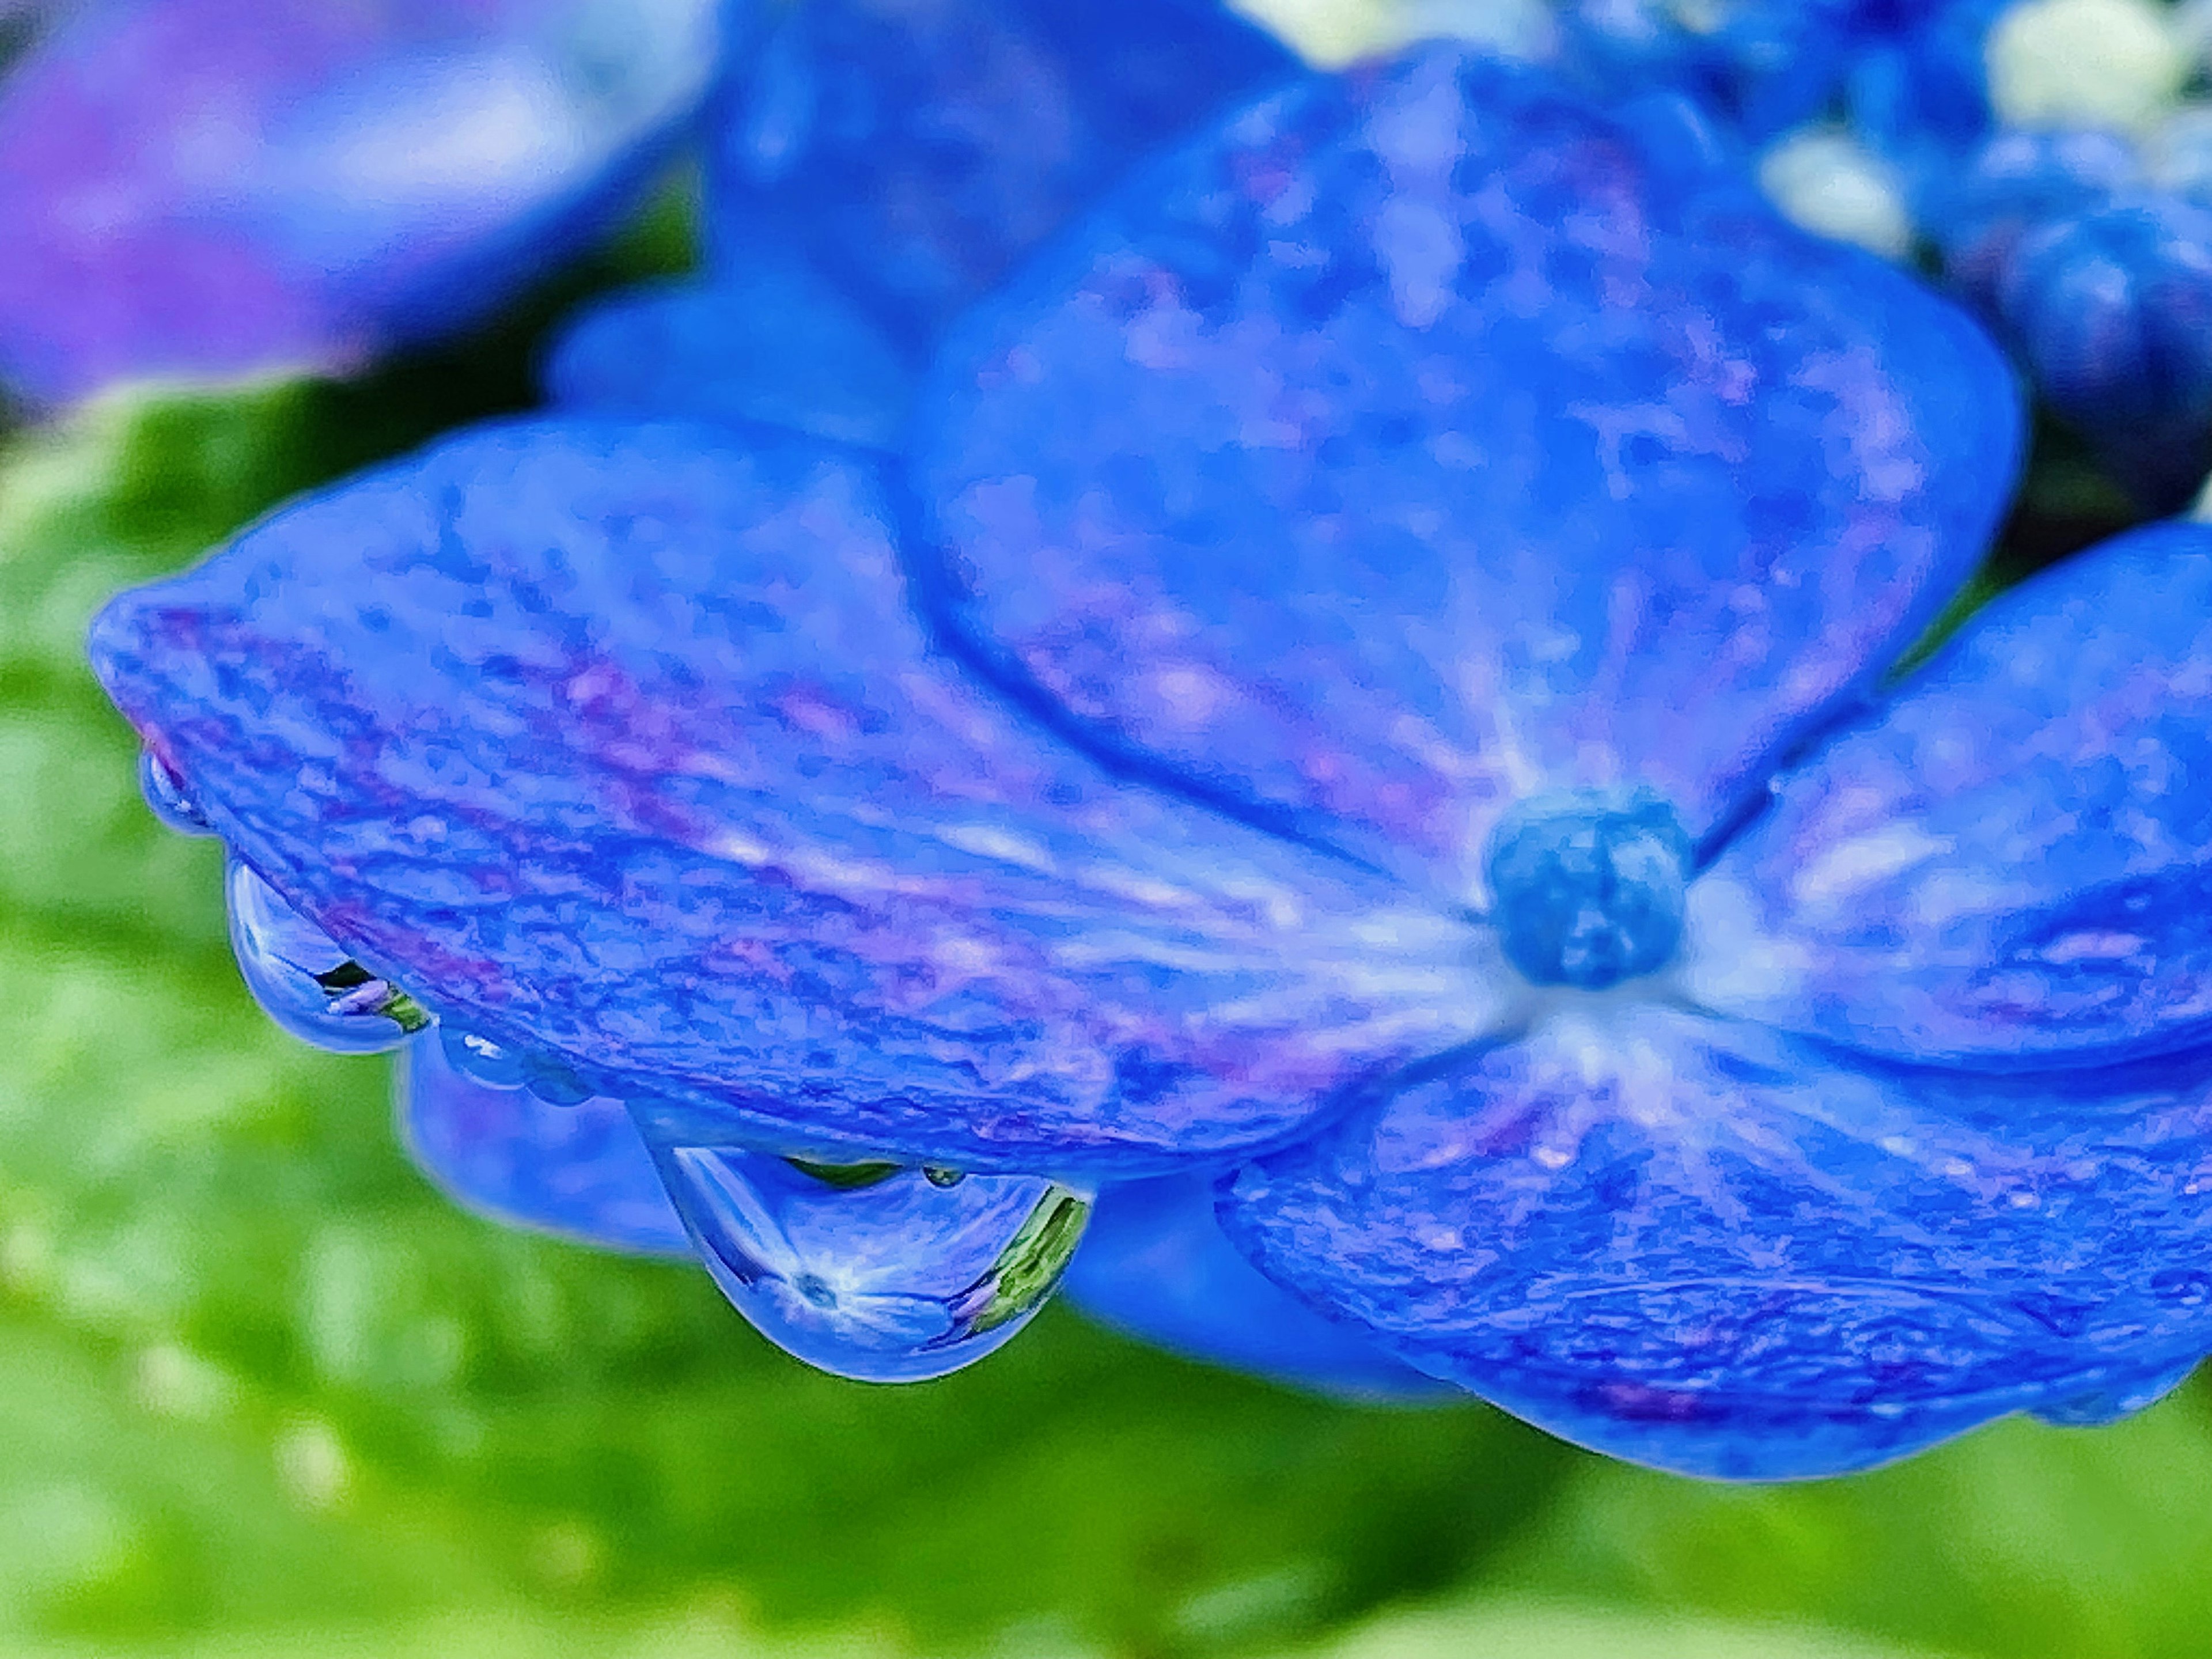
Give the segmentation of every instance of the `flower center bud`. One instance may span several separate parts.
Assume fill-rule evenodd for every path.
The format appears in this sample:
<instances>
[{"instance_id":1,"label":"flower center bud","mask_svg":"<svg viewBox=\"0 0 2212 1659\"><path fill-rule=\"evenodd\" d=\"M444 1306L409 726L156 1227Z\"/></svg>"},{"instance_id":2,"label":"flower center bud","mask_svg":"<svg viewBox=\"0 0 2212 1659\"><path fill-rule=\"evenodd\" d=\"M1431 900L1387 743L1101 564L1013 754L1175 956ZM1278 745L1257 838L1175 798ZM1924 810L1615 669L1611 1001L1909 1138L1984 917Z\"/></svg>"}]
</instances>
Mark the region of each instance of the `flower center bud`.
<instances>
[{"instance_id":1,"label":"flower center bud","mask_svg":"<svg viewBox=\"0 0 2212 1659\"><path fill-rule=\"evenodd\" d=\"M1680 939L1692 854L1691 839L1674 807L1656 793L1640 788L1632 792L1572 792L1519 803L1498 824L1490 838L1486 872L1495 902L1495 919L1507 958L1532 982L1598 989L1662 969L1673 958Z\"/></svg>"}]
</instances>

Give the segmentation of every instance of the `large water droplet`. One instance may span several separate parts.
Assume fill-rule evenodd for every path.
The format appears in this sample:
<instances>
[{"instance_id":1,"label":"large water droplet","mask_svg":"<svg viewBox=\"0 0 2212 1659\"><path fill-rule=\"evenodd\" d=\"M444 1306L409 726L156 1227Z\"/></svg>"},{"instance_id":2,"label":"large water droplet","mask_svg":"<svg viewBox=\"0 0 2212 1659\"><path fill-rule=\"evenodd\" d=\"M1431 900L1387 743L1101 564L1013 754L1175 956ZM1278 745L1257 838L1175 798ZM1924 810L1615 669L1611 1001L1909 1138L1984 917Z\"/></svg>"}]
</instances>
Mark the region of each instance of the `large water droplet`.
<instances>
[{"instance_id":1,"label":"large water droplet","mask_svg":"<svg viewBox=\"0 0 2212 1659\"><path fill-rule=\"evenodd\" d=\"M402 990L365 970L339 944L295 910L243 861L233 854L227 869L227 891L233 947L246 983L270 1018L289 1032L322 1048L342 1053L374 1053L391 1050L431 1024L430 1017Z\"/></svg>"},{"instance_id":2,"label":"large water droplet","mask_svg":"<svg viewBox=\"0 0 2212 1659\"><path fill-rule=\"evenodd\" d=\"M1048 1299L1079 1241L1091 1206L1087 1195L1042 1176L975 1175L948 1188L915 1170L818 1164L743 1149L667 1146L656 1149L663 1179L718 1286L757 1329L796 1358L834 1374L878 1382L922 1380L958 1370L1006 1342Z\"/></svg>"},{"instance_id":3,"label":"large water droplet","mask_svg":"<svg viewBox=\"0 0 2212 1659\"><path fill-rule=\"evenodd\" d=\"M1673 958L1680 939L1692 849L1687 832L1671 805L1648 789L1618 794L1595 792L1553 796L1522 803L1501 820L1491 840L1486 866L1505 956L1532 981L1596 989L1661 969Z\"/></svg>"},{"instance_id":4,"label":"large water droplet","mask_svg":"<svg viewBox=\"0 0 2212 1659\"><path fill-rule=\"evenodd\" d=\"M204 837L216 833L179 777L150 747L141 750L139 770L140 787L146 803L155 817L166 827L185 836Z\"/></svg>"}]
</instances>

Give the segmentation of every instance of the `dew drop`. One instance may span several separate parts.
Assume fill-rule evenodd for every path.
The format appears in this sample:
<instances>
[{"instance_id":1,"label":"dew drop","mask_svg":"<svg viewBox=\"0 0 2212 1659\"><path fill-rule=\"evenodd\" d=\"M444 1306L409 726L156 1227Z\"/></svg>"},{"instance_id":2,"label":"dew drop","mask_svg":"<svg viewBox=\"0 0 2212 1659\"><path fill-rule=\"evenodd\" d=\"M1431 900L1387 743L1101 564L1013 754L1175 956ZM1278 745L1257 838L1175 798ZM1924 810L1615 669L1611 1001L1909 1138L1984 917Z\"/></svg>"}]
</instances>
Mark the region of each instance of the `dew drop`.
<instances>
[{"instance_id":1,"label":"dew drop","mask_svg":"<svg viewBox=\"0 0 2212 1659\"><path fill-rule=\"evenodd\" d=\"M520 1054L518 1060L519 1080L532 1095L549 1104L562 1107L574 1107L594 1097L599 1091L564 1063L545 1054L532 1051Z\"/></svg>"},{"instance_id":2,"label":"dew drop","mask_svg":"<svg viewBox=\"0 0 2212 1659\"><path fill-rule=\"evenodd\" d=\"M176 772L150 748L143 748L140 755L139 778L142 793L150 811L166 827L181 835L198 837L210 836L216 832Z\"/></svg>"},{"instance_id":3,"label":"dew drop","mask_svg":"<svg viewBox=\"0 0 2212 1659\"><path fill-rule=\"evenodd\" d=\"M948 1189L957 1186L967 1178L966 1172L941 1166L924 1165L921 1171L925 1179L932 1185L940 1188Z\"/></svg>"},{"instance_id":4,"label":"dew drop","mask_svg":"<svg viewBox=\"0 0 2212 1659\"><path fill-rule=\"evenodd\" d=\"M479 1085L495 1090L516 1090L525 1086L524 1054L480 1035L447 1024L440 1026L439 1038L445 1058L452 1068Z\"/></svg>"},{"instance_id":5,"label":"dew drop","mask_svg":"<svg viewBox=\"0 0 2212 1659\"><path fill-rule=\"evenodd\" d=\"M939 1376L970 1364L1007 1341L1049 1298L1079 1240L1091 1206L1088 1195L1041 1176L970 1176L948 1188L920 1170L894 1167L864 1181L825 1180L820 1172L885 1167L823 1165L737 1147L656 1146L662 1177L718 1287L761 1333L798 1358L831 1373L866 1381L906 1382Z\"/></svg>"},{"instance_id":6,"label":"dew drop","mask_svg":"<svg viewBox=\"0 0 2212 1659\"><path fill-rule=\"evenodd\" d=\"M226 886L233 947L245 982L264 1010L283 1030L319 1048L340 1053L376 1053L397 1048L410 1035L430 1025L430 1017L404 991L364 969L331 938L300 914L234 854L228 863Z\"/></svg>"}]
</instances>

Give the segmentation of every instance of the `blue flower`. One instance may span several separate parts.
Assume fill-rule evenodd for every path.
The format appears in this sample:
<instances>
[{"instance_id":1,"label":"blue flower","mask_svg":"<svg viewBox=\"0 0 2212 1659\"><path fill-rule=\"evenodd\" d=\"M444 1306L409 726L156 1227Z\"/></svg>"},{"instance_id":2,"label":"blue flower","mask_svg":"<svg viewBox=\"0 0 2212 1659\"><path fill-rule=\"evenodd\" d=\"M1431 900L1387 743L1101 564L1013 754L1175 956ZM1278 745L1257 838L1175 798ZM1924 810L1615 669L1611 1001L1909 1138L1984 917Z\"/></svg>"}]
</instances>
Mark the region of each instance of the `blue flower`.
<instances>
[{"instance_id":1,"label":"blue flower","mask_svg":"<svg viewBox=\"0 0 2212 1659\"><path fill-rule=\"evenodd\" d=\"M750 425L565 414L482 428L276 514L194 572L113 601L91 641L101 679L144 739L161 810L229 843L240 954L273 1012L328 1042L407 1045L413 1140L480 1204L646 1249L688 1240L747 1316L798 1354L854 1376L928 1376L1007 1340L1065 1269L1095 1195L1101 1251L1076 1271L1109 1316L1263 1370L1392 1395L1439 1378L1609 1453L1710 1475L1803 1476L1879 1462L2014 1409L2086 1421L2142 1405L2212 1347L2212 1092L2201 1057L2212 1042L2212 532L2159 526L2095 550L1990 605L1925 667L1884 678L1978 561L2014 479L2022 425L2006 362L1969 319L1878 259L1790 230L1735 178L1528 76L1442 47L1267 96L1143 171L952 327L895 452ZM1185 1278L1145 1265L1170 1232Z\"/></svg>"},{"instance_id":2,"label":"blue flower","mask_svg":"<svg viewBox=\"0 0 2212 1659\"><path fill-rule=\"evenodd\" d=\"M380 349L447 331L478 316L604 224L646 182L711 89L723 49L741 33L744 11L718 0L501 0L467 8L416 0L339 6L304 0L91 0L53 9L46 33L0 75L0 223L8 226L7 258L0 261L0 385L35 404L68 401L122 377L350 368Z\"/></svg>"}]
</instances>

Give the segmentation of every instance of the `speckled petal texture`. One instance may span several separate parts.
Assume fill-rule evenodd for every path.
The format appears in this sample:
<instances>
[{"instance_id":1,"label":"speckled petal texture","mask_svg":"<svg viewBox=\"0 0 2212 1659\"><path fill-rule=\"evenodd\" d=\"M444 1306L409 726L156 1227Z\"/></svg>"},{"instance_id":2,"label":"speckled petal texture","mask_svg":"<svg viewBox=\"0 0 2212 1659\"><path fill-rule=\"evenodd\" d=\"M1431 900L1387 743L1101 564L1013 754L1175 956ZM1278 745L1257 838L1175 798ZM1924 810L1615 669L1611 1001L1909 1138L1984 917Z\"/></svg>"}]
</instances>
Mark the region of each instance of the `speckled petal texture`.
<instances>
[{"instance_id":1,"label":"speckled petal texture","mask_svg":"<svg viewBox=\"0 0 2212 1659\"><path fill-rule=\"evenodd\" d=\"M1064 1291L1083 1310L1112 1328L1187 1355L1322 1394L1364 1401L1430 1401L1451 1398L1455 1391L1390 1358L1358 1327L1324 1318L1259 1273L1224 1236L1216 1218L1213 1179L1192 1175L1110 1185L1101 1190L1081 1248L1069 1267Z\"/></svg>"},{"instance_id":2,"label":"speckled petal texture","mask_svg":"<svg viewBox=\"0 0 2212 1659\"><path fill-rule=\"evenodd\" d=\"M551 1050L605 1094L665 1097L684 1145L763 1135L792 1148L844 1146L969 1169L1155 1169L1288 1133L1343 1087L1477 1033L1495 1007L1477 936L1358 871L1114 779L1025 724L933 650L911 615L868 464L794 439L747 441L714 428L566 422L487 428L280 514L191 574L118 599L94 626L93 658L111 693L252 866L350 951L441 1013L506 1047Z\"/></svg>"},{"instance_id":3,"label":"speckled petal texture","mask_svg":"<svg viewBox=\"0 0 2212 1659\"><path fill-rule=\"evenodd\" d=\"M738 30L750 8L722 0L88 0L66 12L0 84L0 381L40 401L70 399L123 376L347 368L380 346L459 325L538 274L619 206L710 90L721 22Z\"/></svg>"},{"instance_id":4,"label":"speckled petal texture","mask_svg":"<svg viewBox=\"0 0 2212 1659\"><path fill-rule=\"evenodd\" d=\"M415 1039L404 1052L398 1090L401 1138L419 1165L459 1203L501 1221L526 1225L611 1248L658 1254L690 1255L691 1243L626 1108L618 1101L592 1098L568 1107L553 1107L520 1088L495 1089L472 1080L449 1064L434 1031Z\"/></svg>"},{"instance_id":5,"label":"speckled petal texture","mask_svg":"<svg viewBox=\"0 0 2212 1659\"><path fill-rule=\"evenodd\" d=\"M1230 1232L1270 1274L1317 1304L1371 1325L1397 1352L1559 1433L1607 1452L1689 1473L1747 1479L1826 1474L1887 1460L2015 1408L2069 1409L2138 1391L2212 1346L2212 1279L2203 1243L2212 1218L2212 1068L2200 1060L2051 1079L1851 1071L1763 1030L1626 1000L1564 1010L1516 1042L1435 1077L1239 1174L1224 1216Z\"/></svg>"},{"instance_id":6,"label":"speckled petal texture","mask_svg":"<svg viewBox=\"0 0 2212 1659\"><path fill-rule=\"evenodd\" d=\"M1315 80L1254 107L1152 173L955 331L924 399L916 464L921 514L957 624L1082 742L1157 766L1195 793L1469 896L1483 835L1510 799L1545 787L1642 781L1672 797L1697 835L1723 823L1772 759L1906 640L1978 560L2015 469L2019 413L2002 358L1966 316L1867 256L1811 241L1733 189L1686 194L1630 134L1514 71L1438 46L1348 77Z\"/></svg>"},{"instance_id":7,"label":"speckled petal texture","mask_svg":"<svg viewBox=\"0 0 2212 1659\"><path fill-rule=\"evenodd\" d=\"M1875 720L1835 741L1783 789L1774 810L1692 889L1692 988L1705 1001L1881 1053L1984 1067L2062 1065L2212 1040L2212 528L2176 523L2134 532L2039 576L1989 605Z\"/></svg>"}]
</instances>

